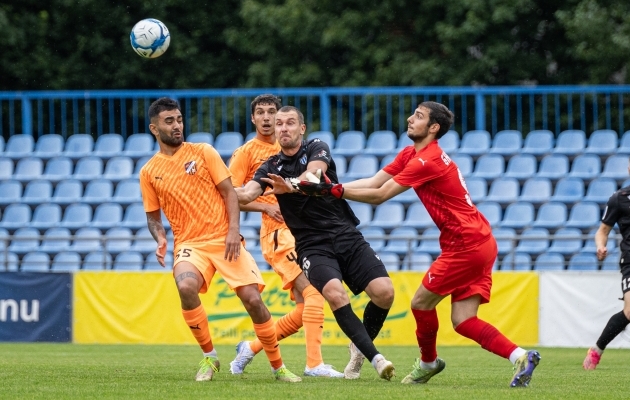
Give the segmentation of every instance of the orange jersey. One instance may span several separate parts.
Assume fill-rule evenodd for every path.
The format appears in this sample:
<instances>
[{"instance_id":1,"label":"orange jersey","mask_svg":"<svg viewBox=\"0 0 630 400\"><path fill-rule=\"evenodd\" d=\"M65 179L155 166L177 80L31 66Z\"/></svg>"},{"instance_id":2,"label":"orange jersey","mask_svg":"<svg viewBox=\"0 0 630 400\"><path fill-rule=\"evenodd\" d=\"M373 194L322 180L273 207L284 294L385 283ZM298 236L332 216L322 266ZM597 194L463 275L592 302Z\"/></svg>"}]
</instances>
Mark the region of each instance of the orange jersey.
<instances>
[{"instance_id":1,"label":"orange jersey","mask_svg":"<svg viewBox=\"0 0 630 400\"><path fill-rule=\"evenodd\" d=\"M150 212L162 209L172 228L175 242L175 247L184 242L203 242L227 236L228 227L228 216L224 201L216 185L231 176L222 159L214 148L204 143L188 143L184 142L181 147L172 157L158 152L144 165L140 172L140 184L145 212Z\"/></svg>"},{"instance_id":2,"label":"orange jersey","mask_svg":"<svg viewBox=\"0 0 630 400\"><path fill-rule=\"evenodd\" d=\"M229 169L232 174L232 182L235 187L240 187L244 185L252 179L256 171L260 166L264 162L271 156L279 153L281 148L277 141L273 144L270 144L254 138L235 150L230 161ZM286 228L285 224L277 221L263 212L260 234L261 238L280 228ZM261 196L255 202L277 205L277 198L273 195Z\"/></svg>"}]
</instances>

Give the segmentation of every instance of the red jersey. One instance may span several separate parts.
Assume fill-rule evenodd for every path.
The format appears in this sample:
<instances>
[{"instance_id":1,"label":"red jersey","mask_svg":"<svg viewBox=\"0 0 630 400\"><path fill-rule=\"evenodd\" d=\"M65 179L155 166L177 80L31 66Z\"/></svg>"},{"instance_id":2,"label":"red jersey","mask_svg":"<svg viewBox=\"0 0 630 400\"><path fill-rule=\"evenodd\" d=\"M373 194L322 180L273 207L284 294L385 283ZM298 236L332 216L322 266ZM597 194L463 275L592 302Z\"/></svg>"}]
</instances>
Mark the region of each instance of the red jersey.
<instances>
[{"instance_id":1,"label":"red jersey","mask_svg":"<svg viewBox=\"0 0 630 400\"><path fill-rule=\"evenodd\" d=\"M492 234L490 225L483 215L479 212L472 202L463 177L458 167L439 146L437 139L424 148L417 152L413 146L405 147L390 164L383 169L387 173L393 176L394 181L403 186L412 187L426 208L432 219L440 231L440 245L443 251L455 251L474 247L490 238Z\"/></svg>"}]
</instances>

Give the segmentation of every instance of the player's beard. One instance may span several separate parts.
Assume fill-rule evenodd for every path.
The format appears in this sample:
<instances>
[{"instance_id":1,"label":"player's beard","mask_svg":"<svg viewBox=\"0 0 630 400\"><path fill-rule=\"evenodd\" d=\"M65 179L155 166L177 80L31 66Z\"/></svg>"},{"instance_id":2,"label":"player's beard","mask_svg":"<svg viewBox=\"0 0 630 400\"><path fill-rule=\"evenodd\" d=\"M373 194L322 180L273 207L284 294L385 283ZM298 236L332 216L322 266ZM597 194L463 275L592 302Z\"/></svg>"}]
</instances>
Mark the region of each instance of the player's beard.
<instances>
[{"instance_id":1,"label":"player's beard","mask_svg":"<svg viewBox=\"0 0 630 400\"><path fill-rule=\"evenodd\" d=\"M420 132L408 132L407 134L410 139L415 143L419 142L425 139L428 135L429 131L429 127L427 126Z\"/></svg>"},{"instance_id":2,"label":"player's beard","mask_svg":"<svg viewBox=\"0 0 630 400\"><path fill-rule=\"evenodd\" d=\"M295 148L300 146L302 139L302 135L299 136L288 141L287 142L285 138L278 138L278 140L282 148L282 149L289 150L295 149Z\"/></svg>"},{"instance_id":3,"label":"player's beard","mask_svg":"<svg viewBox=\"0 0 630 400\"><path fill-rule=\"evenodd\" d=\"M179 138L172 138L174 137L168 135L164 132L160 130L159 133L162 143L170 147L178 147L182 144L183 140L183 136Z\"/></svg>"}]
</instances>

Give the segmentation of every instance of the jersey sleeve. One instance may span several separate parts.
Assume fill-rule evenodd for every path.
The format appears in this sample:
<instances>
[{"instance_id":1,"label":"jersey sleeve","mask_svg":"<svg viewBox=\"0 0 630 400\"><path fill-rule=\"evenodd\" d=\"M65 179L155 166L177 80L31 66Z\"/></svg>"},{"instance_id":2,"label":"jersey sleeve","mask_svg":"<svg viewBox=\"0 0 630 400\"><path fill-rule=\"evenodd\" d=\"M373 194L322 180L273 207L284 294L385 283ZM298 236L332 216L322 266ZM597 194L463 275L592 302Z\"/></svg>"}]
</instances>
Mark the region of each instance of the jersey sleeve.
<instances>
[{"instance_id":1,"label":"jersey sleeve","mask_svg":"<svg viewBox=\"0 0 630 400\"><path fill-rule=\"evenodd\" d=\"M618 221L619 217L618 197L618 193L616 191L609 199L605 208L602 218L601 222L612 227Z\"/></svg>"},{"instance_id":2,"label":"jersey sleeve","mask_svg":"<svg viewBox=\"0 0 630 400\"><path fill-rule=\"evenodd\" d=\"M140 170L139 178L140 186L143 203L143 205L145 212L150 212L158 210L161 208L157 194L154 189L149 180L147 172L144 168Z\"/></svg>"},{"instance_id":3,"label":"jersey sleeve","mask_svg":"<svg viewBox=\"0 0 630 400\"><path fill-rule=\"evenodd\" d=\"M406 164L403 160L407 158L406 155L407 149L399 152L393 161L383 168L384 172L388 173L390 175L394 176L398 174L404 170Z\"/></svg>"},{"instance_id":4,"label":"jersey sleeve","mask_svg":"<svg viewBox=\"0 0 630 400\"><path fill-rule=\"evenodd\" d=\"M314 139L308 143L307 159L307 163L313 161L321 161L325 162L328 167L330 165L331 157L330 149L327 143L318 139Z\"/></svg>"},{"instance_id":5,"label":"jersey sleeve","mask_svg":"<svg viewBox=\"0 0 630 400\"><path fill-rule=\"evenodd\" d=\"M424 183L432 180L444 174L446 167L433 160L427 161L414 157L407 164L402 171L395 175L393 178L395 182L402 186L417 188Z\"/></svg>"},{"instance_id":6,"label":"jersey sleeve","mask_svg":"<svg viewBox=\"0 0 630 400\"><path fill-rule=\"evenodd\" d=\"M221 157L214 147L207 144L203 148L203 153L205 161L211 178L216 185L226 179L231 177L231 173L223 161Z\"/></svg>"},{"instance_id":7,"label":"jersey sleeve","mask_svg":"<svg viewBox=\"0 0 630 400\"><path fill-rule=\"evenodd\" d=\"M234 187L240 187L245 184L245 180L248 174L250 164L248 154L241 146L234 151L230 161L229 170L232 175L232 183Z\"/></svg>"}]
</instances>

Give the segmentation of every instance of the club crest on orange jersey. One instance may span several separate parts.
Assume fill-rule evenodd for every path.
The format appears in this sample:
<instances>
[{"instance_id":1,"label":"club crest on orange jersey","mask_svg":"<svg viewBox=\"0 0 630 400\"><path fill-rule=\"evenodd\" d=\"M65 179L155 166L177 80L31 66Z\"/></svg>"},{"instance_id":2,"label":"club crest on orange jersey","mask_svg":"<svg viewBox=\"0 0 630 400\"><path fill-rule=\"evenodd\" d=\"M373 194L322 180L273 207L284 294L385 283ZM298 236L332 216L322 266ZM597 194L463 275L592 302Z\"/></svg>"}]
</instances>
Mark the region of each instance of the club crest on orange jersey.
<instances>
[{"instance_id":1,"label":"club crest on orange jersey","mask_svg":"<svg viewBox=\"0 0 630 400\"><path fill-rule=\"evenodd\" d=\"M192 160L194 161L190 161L185 164L185 169L186 173L190 175L194 175L197 171L196 166L196 161Z\"/></svg>"}]
</instances>

